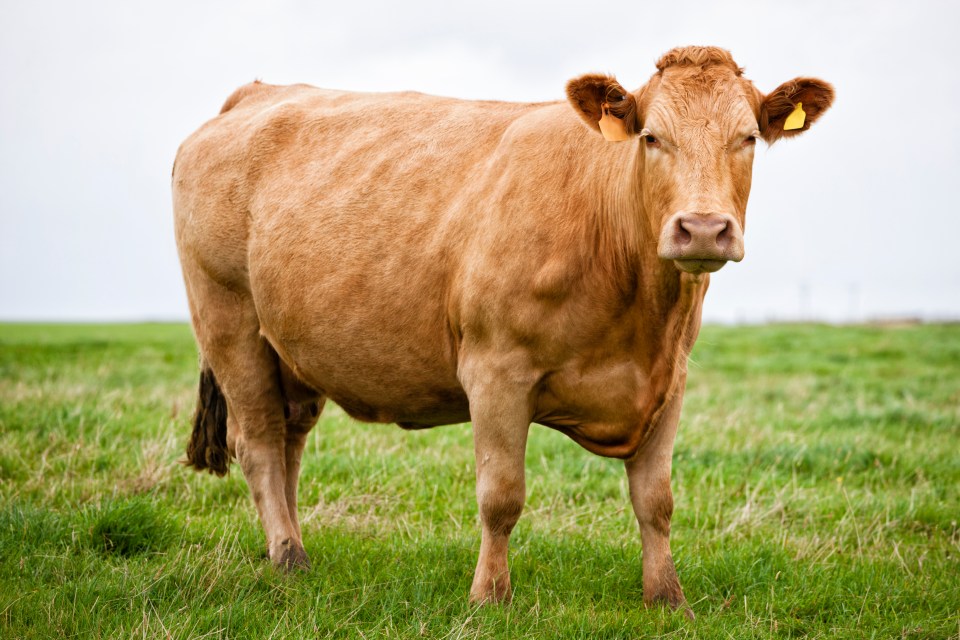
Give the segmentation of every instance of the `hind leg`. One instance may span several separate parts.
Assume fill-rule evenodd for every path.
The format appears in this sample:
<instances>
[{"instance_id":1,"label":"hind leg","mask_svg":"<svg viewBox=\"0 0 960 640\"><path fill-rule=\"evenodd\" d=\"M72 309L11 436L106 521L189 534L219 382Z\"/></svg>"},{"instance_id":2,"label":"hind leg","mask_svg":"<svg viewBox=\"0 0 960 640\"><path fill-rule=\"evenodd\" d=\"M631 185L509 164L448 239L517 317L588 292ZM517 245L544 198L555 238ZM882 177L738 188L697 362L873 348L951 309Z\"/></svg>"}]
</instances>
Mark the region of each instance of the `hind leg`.
<instances>
[{"instance_id":1,"label":"hind leg","mask_svg":"<svg viewBox=\"0 0 960 640\"><path fill-rule=\"evenodd\" d=\"M287 498L287 430L277 357L270 345L260 336L259 321L252 301L247 294L223 287L201 274L187 281L194 328L203 358L213 371L226 399L228 418L227 444L241 466L266 534L269 557L275 565L285 568L308 565L296 521L291 515Z\"/></svg>"},{"instance_id":2,"label":"hind leg","mask_svg":"<svg viewBox=\"0 0 960 640\"><path fill-rule=\"evenodd\" d=\"M319 413L319 408L324 401L319 401L297 406L291 413L291 419L287 419L285 442L285 493L286 503L293 527L298 539L303 540L298 519L298 485L302 454L304 449L308 433L316 423Z\"/></svg>"},{"instance_id":3,"label":"hind leg","mask_svg":"<svg viewBox=\"0 0 960 640\"><path fill-rule=\"evenodd\" d=\"M285 450L286 475L285 480L285 493L288 510L298 538L303 541L298 518L298 485L302 454L305 446L307 435L317 422L325 402L324 396L300 383L286 365L280 362L281 378L285 400L284 412L286 421Z\"/></svg>"}]
</instances>

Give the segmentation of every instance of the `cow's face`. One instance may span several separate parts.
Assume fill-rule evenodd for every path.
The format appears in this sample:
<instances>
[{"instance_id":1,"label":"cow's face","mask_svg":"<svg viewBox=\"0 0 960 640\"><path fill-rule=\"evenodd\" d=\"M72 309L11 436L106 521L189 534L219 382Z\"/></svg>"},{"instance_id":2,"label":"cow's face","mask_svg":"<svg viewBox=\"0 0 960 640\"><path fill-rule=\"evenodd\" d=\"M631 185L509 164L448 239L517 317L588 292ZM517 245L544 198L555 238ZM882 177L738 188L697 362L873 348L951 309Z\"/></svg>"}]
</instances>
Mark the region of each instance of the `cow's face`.
<instances>
[{"instance_id":1,"label":"cow's face","mask_svg":"<svg viewBox=\"0 0 960 640\"><path fill-rule=\"evenodd\" d=\"M821 80L800 77L784 84L765 97L745 78L727 51L707 47L688 47L670 51L657 63L658 71L640 91L628 93L611 76L591 75L571 80L567 88L569 100L581 117L614 144L623 139L637 145L640 192L648 223L658 238L658 256L671 261L683 272L698 273L718 271L728 260L739 261L744 257L743 233L746 207L750 189L754 150L758 137L770 143L805 131L832 104L833 88ZM795 107L802 103L802 115Z\"/></svg>"}]
</instances>

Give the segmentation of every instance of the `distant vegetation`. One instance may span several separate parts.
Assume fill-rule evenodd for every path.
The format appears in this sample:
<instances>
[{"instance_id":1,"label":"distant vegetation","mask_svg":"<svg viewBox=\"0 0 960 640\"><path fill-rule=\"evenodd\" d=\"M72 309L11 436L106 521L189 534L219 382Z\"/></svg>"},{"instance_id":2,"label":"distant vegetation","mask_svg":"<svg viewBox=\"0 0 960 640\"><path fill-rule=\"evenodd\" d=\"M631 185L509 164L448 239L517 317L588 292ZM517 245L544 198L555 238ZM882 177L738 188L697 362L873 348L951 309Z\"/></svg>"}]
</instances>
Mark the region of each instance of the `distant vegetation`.
<instances>
[{"instance_id":1,"label":"distant vegetation","mask_svg":"<svg viewBox=\"0 0 960 640\"><path fill-rule=\"evenodd\" d=\"M188 326L178 325L62 326L0 324L0 638L268 638L272 637L545 638L946 638L960 635L960 326L859 327L785 326L704 329L690 364L689 388L674 461L673 549L682 581L698 620L642 606L639 533L629 503L622 463L593 456L560 434L534 426L527 456L528 504L512 539L513 605L476 609L466 602L479 542L470 429L464 425L411 433L387 425L358 425L330 406L309 441L303 468L300 511L313 571L289 577L270 569L256 515L238 467L224 481L177 465L187 439L197 380L197 358Z\"/></svg>"}]
</instances>

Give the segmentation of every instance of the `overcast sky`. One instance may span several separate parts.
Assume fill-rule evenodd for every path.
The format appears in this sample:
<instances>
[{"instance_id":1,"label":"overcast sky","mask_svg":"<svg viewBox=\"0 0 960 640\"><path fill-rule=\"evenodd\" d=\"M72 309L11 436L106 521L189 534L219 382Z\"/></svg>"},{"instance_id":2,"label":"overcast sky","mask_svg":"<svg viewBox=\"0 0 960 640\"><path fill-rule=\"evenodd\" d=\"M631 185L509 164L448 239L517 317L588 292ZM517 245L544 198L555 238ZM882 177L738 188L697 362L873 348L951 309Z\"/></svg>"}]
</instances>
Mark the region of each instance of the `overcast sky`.
<instances>
[{"instance_id":1,"label":"overcast sky","mask_svg":"<svg viewBox=\"0 0 960 640\"><path fill-rule=\"evenodd\" d=\"M626 87L637 88L651 75L657 56L675 45L707 44L728 48L763 92L801 74L832 81L838 91L834 108L803 137L758 150L746 231L746 259L715 274L705 310L706 319L729 322L803 317L839 320L897 316L960 318L960 71L960 3L924 1L652 2L559 3L487 2L269 2L0 0L0 319L113 320L186 319L187 311L172 232L169 175L178 143L217 111L232 89L257 77L272 83L305 82L323 87L377 91L407 89L457 97L520 100L559 99L567 79L588 71L613 72Z\"/></svg>"}]
</instances>

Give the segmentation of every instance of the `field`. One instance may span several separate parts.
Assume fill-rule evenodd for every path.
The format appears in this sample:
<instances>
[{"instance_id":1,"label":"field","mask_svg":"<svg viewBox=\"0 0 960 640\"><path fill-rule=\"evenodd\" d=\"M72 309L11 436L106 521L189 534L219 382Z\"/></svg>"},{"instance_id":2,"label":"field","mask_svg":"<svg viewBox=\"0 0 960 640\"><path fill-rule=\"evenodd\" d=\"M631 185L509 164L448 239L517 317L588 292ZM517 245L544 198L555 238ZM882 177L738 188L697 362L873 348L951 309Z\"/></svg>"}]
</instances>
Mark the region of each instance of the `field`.
<instances>
[{"instance_id":1,"label":"field","mask_svg":"<svg viewBox=\"0 0 960 640\"><path fill-rule=\"evenodd\" d=\"M960 638L960 326L858 327L788 326L705 328L692 358L687 397L675 454L673 548L679 574L697 619L642 606L639 533L629 503L622 463L593 456L556 432L533 426L527 456L528 503L510 544L515 600L509 607L470 607L467 597L479 539L470 429L466 424L410 434L392 426L358 424L330 405L308 441L301 486L301 515L312 572L285 577L270 568L252 502L237 466L226 480L195 473L178 464L187 439L197 380L197 359L189 328L183 325L0 325L0 638L281 638L285 637L566 638Z\"/></svg>"}]
</instances>

